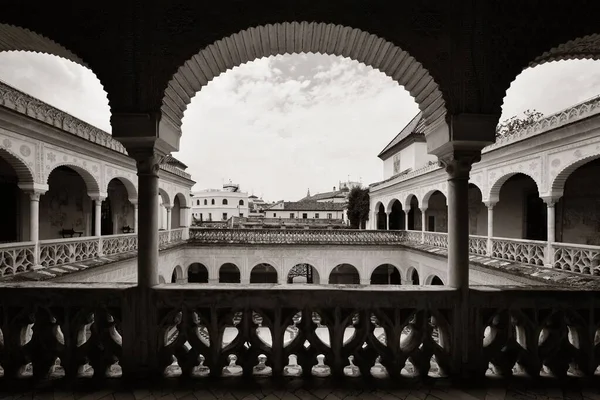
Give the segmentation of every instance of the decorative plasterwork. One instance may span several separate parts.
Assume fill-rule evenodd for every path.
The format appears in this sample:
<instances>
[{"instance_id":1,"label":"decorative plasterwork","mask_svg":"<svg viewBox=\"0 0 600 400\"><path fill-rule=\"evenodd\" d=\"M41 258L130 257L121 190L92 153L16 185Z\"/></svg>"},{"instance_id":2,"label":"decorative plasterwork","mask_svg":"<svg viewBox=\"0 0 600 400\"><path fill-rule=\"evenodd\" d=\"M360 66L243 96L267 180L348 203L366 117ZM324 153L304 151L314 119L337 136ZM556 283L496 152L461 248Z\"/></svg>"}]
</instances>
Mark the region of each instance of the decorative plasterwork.
<instances>
[{"instance_id":1,"label":"decorative plasterwork","mask_svg":"<svg viewBox=\"0 0 600 400\"><path fill-rule=\"evenodd\" d=\"M312 22L286 22L247 29L231 36L218 41L204 49L181 66L166 88L161 109L163 117L168 119L174 125L180 129L184 112L192 97L213 79L228 70L243 64L260 58L285 54L315 53L335 55L349 58L373 67L388 75L409 91L419 105L428 124L444 119L446 114L445 103L438 85L424 67L406 52L386 40L359 30L332 24Z\"/></svg>"},{"instance_id":2,"label":"decorative plasterwork","mask_svg":"<svg viewBox=\"0 0 600 400\"><path fill-rule=\"evenodd\" d=\"M488 191L483 193L483 201L489 201L487 200L497 201L502 184L513 175L520 173L530 176L535 182L539 193L543 192L541 177L541 156L537 155L510 164L506 164L493 169L488 169L487 177L488 181L487 183Z\"/></svg>"},{"instance_id":3,"label":"decorative plasterwork","mask_svg":"<svg viewBox=\"0 0 600 400\"><path fill-rule=\"evenodd\" d=\"M549 183L547 190L549 191L548 195L562 195L566 181L571 173L581 166L588 162L600 157L600 138L596 137L588 140L563 146L557 151L548 153L548 167L545 172Z\"/></svg>"},{"instance_id":4,"label":"decorative plasterwork","mask_svg":"<svg viewBox=\"0 0 600 400\"><path fill-rule=\"evenodd\" d=\"M39 182L39 174L37 173L36 164L37 149L35 143L27 141L22 138L7 134L7 132L0 128L0 148L10 155L11 160L7 160L15 170L17 175L21 183L30 182L28 183Z\"/></svg>"},{"instance_id":5,"label":"decorative plasterwork","mask_svg":"<svg viewBox=\"0 0 600 400\"><path fill-rule=\"evenodd\" d=\"M99 192L101 188L105 188L101 175L102 170L100 162L82 157L79 154L53 146L47 145L44 146L43 155L44 168L43 172L42 183L46 183L51 172L56 168L60 166L67 166L77 168L81 174L83 172L82 177L86 183L88 192Z\"/></svg>"},{"instance_id":6,"label":"decorative plasterwork","mask_svg":"<svg viewBox=\"0 0 600 400\"><path fill-rule=\"evenodd\" d=\"M49 105L10 86L0 82L0 105L43 122L70 133L96 144L100 145L123 154L128 154L122 144L113 138L110 134Z\"/></svg>"}]
</instances>

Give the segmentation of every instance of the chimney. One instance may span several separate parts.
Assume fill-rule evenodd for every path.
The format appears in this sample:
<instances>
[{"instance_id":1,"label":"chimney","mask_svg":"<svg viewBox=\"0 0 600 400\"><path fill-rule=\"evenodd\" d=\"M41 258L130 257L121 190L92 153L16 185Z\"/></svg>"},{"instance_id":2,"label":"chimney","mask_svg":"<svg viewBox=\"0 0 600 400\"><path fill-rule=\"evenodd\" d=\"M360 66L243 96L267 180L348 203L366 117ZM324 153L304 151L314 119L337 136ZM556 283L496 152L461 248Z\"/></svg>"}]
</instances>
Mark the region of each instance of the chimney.
<instances>
[{"instance_id":1,"label":"chimney","mask_svg":"<svg viewBox=\"0 0 600 400\"><path fill-rule=\"evenodd\" d=\"M333 187L333 191L335 192L336 191L336 187L334 185Z\"/></svg>"}]
</instances>

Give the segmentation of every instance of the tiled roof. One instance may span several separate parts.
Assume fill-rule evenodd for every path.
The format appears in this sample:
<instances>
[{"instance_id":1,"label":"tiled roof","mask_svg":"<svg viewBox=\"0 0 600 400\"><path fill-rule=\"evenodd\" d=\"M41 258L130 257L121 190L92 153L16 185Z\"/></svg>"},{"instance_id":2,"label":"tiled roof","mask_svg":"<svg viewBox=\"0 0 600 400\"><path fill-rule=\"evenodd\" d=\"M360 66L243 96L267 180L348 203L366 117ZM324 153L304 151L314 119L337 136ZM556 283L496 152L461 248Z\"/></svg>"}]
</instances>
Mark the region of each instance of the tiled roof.
<instances>
[{"instance_id":1,"label":"tiled roof","mask_svg":"<svg viewBox=\"0 0 600 400\"><path fill-rule=\"evenodd\" d=\"M339 190L335 191L319 193L315 194L309 197L305 197L299 201L313 201L320 200L337 197L345 197L345 195L343 191Z\"/></svg>"},{"instance_id":2,"label":"tiled roof","mask_svg":"<svg viewBox=\"0 0 600 400\"><path fill-rule=\"evenodd\" d=\"M281 211L343 211L346 207L344 203L323 202L319 202L312 200L302 200L304 201L292 202L284 202L284 207Z\"/></svg>"},{"instance_id":3,"label":"tiled roof","mask_svg":"<svg viewBox=\"0 0 600 400\"><path fill-rule=\"evenodd\" d=\"M422 112L419 112L406 126L380 153L378 157L383 159L387 153L388 153L398 145L405 140L412 136L415 137L424 137L424 133L425 121L422 116Z\"/></svg>"},{"instance_id":4,"label":"tiled roof","mask_svg":"<svg viewBox=\"0 0 600 400\"><path fill-rule=\"evenodd\" d=\"M164 164L170 164L185 170L186 169L188 168L187 165L186 165L174 157L170 154L168 155L167 155L163 161Z\"/></svg>"}]
</instances>

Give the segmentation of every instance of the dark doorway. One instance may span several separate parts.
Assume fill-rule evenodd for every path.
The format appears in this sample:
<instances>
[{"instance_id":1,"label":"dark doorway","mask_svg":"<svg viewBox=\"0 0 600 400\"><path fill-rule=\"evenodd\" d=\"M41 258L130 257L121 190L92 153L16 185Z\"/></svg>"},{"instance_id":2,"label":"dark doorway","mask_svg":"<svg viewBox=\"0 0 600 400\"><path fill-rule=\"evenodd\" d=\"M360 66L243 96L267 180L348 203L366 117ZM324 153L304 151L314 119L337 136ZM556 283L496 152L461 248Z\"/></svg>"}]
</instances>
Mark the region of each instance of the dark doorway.
<instances>
[{"instance_id":1,"label":"dark doorway","mask_svg":"<svg viewBox=\"0 0 600 400\"><path fill-rule=\"evenodd\" d=\"M526 208L525 219L526 223L525 230L525 239L535 240L539 240L543 241L547 240L547 207L536 191L535 193L528 193L526 196Z\"/></svg>"}]
</instances>

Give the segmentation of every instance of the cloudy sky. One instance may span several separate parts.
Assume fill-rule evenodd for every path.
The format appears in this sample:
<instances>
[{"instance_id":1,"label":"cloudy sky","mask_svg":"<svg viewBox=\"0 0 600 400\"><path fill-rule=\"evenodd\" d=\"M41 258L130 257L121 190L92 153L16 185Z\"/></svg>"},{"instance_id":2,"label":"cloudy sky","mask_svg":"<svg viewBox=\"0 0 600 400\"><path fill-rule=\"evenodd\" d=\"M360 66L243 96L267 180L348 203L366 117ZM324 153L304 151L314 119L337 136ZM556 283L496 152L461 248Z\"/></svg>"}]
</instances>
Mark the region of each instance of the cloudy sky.
<instances>
[{"instance_id":1,"label":"cloudy sky","mask_svg":"<svg viewBox=\"0 0 600 400\"><path fill-rule=\"evenodd\" d=\"M367 184L382 179L382 161L376 157L379 152L418 111L417 105L406 91L380 72L348 59L322 55L289 55L262 59L243 65L221 75L196 95L185 114L180 151L174 155L187 164L196 183L195 190L220 187L225 180L240 183L243 190L262 196L267 200L296 200L304 196L308 188L314 193L329 190L341 180L360 180ZM108 101L100 83L92 72L74 63L48 55L12 52L0 54L0 79L73 115L110 132ZM600 70L596 61L568 61L548 64L524 71L512 85L505 99L502 120L528 109L536 109L544 114L552 113L600 93Z\"/></svg>"}]
</instances>

